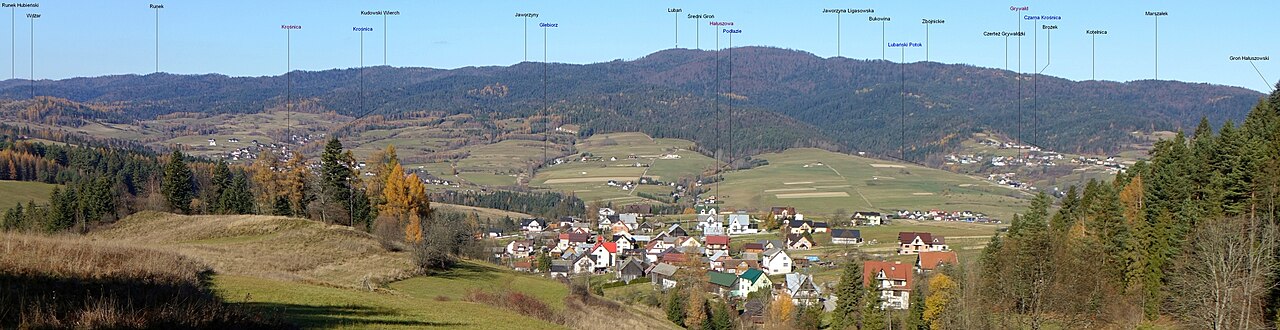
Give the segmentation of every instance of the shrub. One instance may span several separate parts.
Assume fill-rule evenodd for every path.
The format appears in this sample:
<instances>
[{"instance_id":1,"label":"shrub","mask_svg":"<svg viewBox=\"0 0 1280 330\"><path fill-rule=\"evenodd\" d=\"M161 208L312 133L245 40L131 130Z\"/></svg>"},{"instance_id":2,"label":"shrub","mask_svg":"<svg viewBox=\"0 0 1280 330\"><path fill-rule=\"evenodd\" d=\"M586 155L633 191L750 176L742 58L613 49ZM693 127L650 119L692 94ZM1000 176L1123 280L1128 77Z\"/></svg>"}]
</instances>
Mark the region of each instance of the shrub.
<instances>
[{"instance_id":1,"label":"shrub","mask_svg":"<svg viewBox=\"0 0 1280 330\"><path fill-rule=\"evenodd\" d=\"M533 297L517 291L486 292L486 291L473 289L468 291L465 300L473 302L482 303L490 306L507 310L553 323L559 324L563 324L563 318L545 303Z\"/></svg>"},{"instance_id":2,"label":"shrub","mask_svg":"<svg viewBox=\"0 0 1280 330\"><path fill-rule=\"evenodd\" d=\"M376 236L379 243L386 251L397 252L406 250L407 246L403 241L404 234L403 229L398 220L390 216L379 216L374 222L373 234Z\"/></svg>"}]
</instances>

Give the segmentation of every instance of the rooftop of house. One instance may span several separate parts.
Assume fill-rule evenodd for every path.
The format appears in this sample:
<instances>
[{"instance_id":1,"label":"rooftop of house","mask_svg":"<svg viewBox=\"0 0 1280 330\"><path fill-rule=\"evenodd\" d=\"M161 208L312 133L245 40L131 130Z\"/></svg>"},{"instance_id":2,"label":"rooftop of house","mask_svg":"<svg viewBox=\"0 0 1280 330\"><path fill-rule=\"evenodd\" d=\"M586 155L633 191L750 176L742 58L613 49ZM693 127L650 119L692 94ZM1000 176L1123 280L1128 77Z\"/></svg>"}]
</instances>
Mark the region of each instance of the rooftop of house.
<instances>
[{"instance_id":1,"label":"rooftop of house","mask_svg":"<svg viewBox=\"0 0 1280 330\"><path fill-rule=\"evenodd\" d=\"M599 242L594 245L591 249L593 251L600 247L602 247L610 253L618 253L617 244L614 242Z\"/></svg>"},{"instance_id":2,"label":"rooftop of house","mask_svg":"<svg viewBox=\"0 0 1280 330\"><path fill-rule=\"evenodd\" d=\"M811 227L813 226L812 222L807 220L793 220L787 222L788 226L794 228L800 228L805 225L807 224Z\"/></svg>"},{"instance_id":3,"label":"rooftop of house","mask_svg":"<svg viewBox=\"0 0 1280 330\"><path fill-rule=\"evenodd\" d=\"M753 282L757 281L760 277L764 276L764 272L755 268L751 268L743 272L744 273L740 277L749 281Z\"/></svg>"},{"instance_id":4,"label":"rooftop of house","mask_svg":"<svg viewBox=\"0 0 1280 330\"><path fill-rule=\"evenodd\" d=\"M899 242L902 244L911 244L918 236L923 243L930 244L933 240L932 233L922 232L900 232L898 236Z\"/></svg>"},{"instance_id":5,"label":"rooftop of house","mask_svg":"<svg viewBox=\"0 0 1280 330\"><path fill-rule=\"evenodd\" d=\"M846 238L851 239L856 238L860 238L860 231L853 229L832 229L831 234L831 238Z\"/></svg>"},{"instance_id":6,"label":"rooftop of house","mask_svg":"<svg viewBox=\"0 0 1280 330\"><path fill-rule=\"evenodd\" d=\"M785 284L789 292L795 292L803 288L808 287L820 294L822 293L821 287L812 282L812 275L791 273L785 275Z\"/></svg>"},{"instance_id":7,"label":"rooftop of house","mask_svg":"<svg viewBox=\"0 0 1280 330\"><path fill-rule=\"evenodd\" d=\"M894 285L892 289L899 289L910 290L913 281L912 276L912 269L910 265L906 265L899 262L875 261L864 261L864 277L863 275L864 285L871 286L871 281L878 278L879 274L883 274L885 279L897 281L904 281L904 285Z\"/></svg>"},{"instance_id":8,"label":"rooftop of house","mask_svg":"<svg viewBox=\"0 0 1280 330\"><path fill-rule=\"evenodd\" d=\"M728 273L713 271L708 271L708 279L710 283L724 287L733 287L737 279L739 277L732 273Z\"/></svg>"},{"instance_id":9,"label":"rooftop of house","mask_svg":"<svg viewBox=\"0 0 1280 330\"><path fill-rule=\"evenodd\" d=\"M940 264L948 263L953 265L958 264L958 255L953 251L927 251L925 252L921 252L917 257L917 263L916 265L925 270L935 270Z\"/></svg>"},{"instance_id":10,"label":"rooftop of house","mask_svg":"<svg viewBox=\"0 0 1280 330\"><path fill-rule=\"evenodd\" d=\"M797 234L787 234L786 237L786 242L790 245L794 243L796 243L802 240L804 240L808 241L812 243L811 239L807 238L803 235Z\"/></svg>"},{"instance_id":11,"label":"rooftop of house","mask_svg":"<svg viewBox=\"0 0 1280 330\"><path fill-rule=\"evenodd\" d=\"M664 263L656 264L650 272L653 273L662 275L667 276L672 276L678 271L678 267L670 264Z\"/></svg>"}]
</instances>

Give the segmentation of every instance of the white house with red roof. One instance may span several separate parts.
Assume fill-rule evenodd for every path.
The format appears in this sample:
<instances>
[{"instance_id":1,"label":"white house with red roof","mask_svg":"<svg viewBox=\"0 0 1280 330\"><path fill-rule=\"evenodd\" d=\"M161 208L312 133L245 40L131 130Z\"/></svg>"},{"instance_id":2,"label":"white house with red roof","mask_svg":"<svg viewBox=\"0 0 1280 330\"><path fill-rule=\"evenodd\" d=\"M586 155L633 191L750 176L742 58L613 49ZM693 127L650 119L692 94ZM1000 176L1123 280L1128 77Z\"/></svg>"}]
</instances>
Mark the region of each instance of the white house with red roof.
<instances>
[{"instance_id":1,"label":"white house with red roof","mask_svg":"<svg viewBox=\"0 0 1280 330\"><path fill-rule=\"evenodd\" d=\"M909 306L913 272L912 265L897 262L875 261L864 261L864 285L879 292L882 309L907 309Z\"/></svg>"},{"instance_id":2,"label":"white house with red roof","mask_svg":"<svg viewBox=\"0 0 1280 330\"><path fill-rule=\"evenodd\" d=\"M914 267L917 273L925 273L933 271L945 264L958 265L958 255L953 251L926 251L918 254Z\"/></svg>"},{"instance_id":3,"label":"white house with red roof","mask_svg":"<svg viewBox=\"0 0 1280 330\"><path fill-rule=\"evenodd\" d=\"M730 236L714 235L705 237L705 253L708 257L718 252L728 252L729 248Z\"/></svg>"},{"instance_id":4,"label":"white house with red roof","mask_svg":"<svg viewBox=\"0 0 1280 330\"><path fill-rule=\"evenodd\" d=\"M611 268L615 266L617 259L618 251L616 243L612 242L599 242L592 247L589 254L593 257L595 267L597 271L603 271Z\"/></svg>"},{"instance_id":5,"label":"white house with red roof","mask_svg":"<svg viewBox=\"0 0 1280 330\"><path fill-rule=\"evenodd\" d=\"M558 240L556 246L550 251L554 253L561 253L579 244L589 243L591 241L592 235L583 233L571 232L561 233L558 236Z\"/></svg>"}]
</instances>

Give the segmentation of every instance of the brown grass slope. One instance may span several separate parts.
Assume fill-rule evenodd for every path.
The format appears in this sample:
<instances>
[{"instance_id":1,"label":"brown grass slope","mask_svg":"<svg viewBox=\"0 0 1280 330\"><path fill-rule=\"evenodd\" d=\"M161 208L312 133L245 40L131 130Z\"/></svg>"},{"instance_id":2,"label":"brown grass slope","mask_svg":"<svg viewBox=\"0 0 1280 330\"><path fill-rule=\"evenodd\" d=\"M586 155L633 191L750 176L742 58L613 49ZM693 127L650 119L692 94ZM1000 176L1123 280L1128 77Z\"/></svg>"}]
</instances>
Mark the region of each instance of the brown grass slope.
<instances>
[{"instance_id":1,"label":"brown grass slope","mask_svg":"<svg viewBox=\"0 0 1280 330\"><path fill-rule=\"evenodd\" d=\"M340 287L365 289L412 276L414 267L404 252L388 252L379 245L372 235L343 226L325 225L315 221L275 216L231 215L185 216L154 212L143 212L132 216L108 228L89 234L94 239L124 242L174 251L197 258L210 265L220 274L232 274L279 280L298 281Z\"/></svg>"},{"instance_id":2,"label":"brown grass slope","mask_svg":"<svg viewBox=\"0 0 1280 330\"><path fill-rule=\"evenodd\" d=\"M519 312L501 304L439 299L461 289L446 286L478 286L490 289L502 287L497 281L532 284L542 288L560 285L544 278L515 273L486 266L469 267L470 272L454 271L453 276L416 278L387 286L380 285L417 275L408 253L385 251L371 235L342 226L332 226L309 220L275 216L231 215L188 216L154 212L142 212L89 234L91 240L150 247L189 256L211 266L220 275L218 281L244 281L253 278L267 279L275 288L228 286L234 301L249 293L255 302L272 299L277 294L291 295L292 290L321 290L284 284L291 281L349 290L326 291L322 293L304 292L307 299L333 294L345 296L334 301L350 298L354 306L381 306L396 309L385 318L397 319L417 315L449 327L485 327L485 323L473 319L509 319ZM674 325L661 317L603 299L584 300L562 295L551 299L564 301L569 308L554 312L554 320L547 324L579 329L627 328L632 329L673 329ZM266 308L306 327L331 327L338 316L319 318L289 314L316 306L298 305L290 309ZM347 325L359 328L404 327L409 324L393 323L376 316L372 319L358 319ZM435 309L461 309L475 314L450 319L437 317ZM522 320L509 325L538 328ZM524 315L532 322L548 315ZM378 288L379 293L360 292L370 287ZM418 313L417 309L431 309L435 311ZM498 274L515 274L516 279ZM605 322L586 320L610 320Z\"/></svg>"},{"instance_id":3,"label":"brown grass slope","mask_svg":"<svg viewBox=\"0 0 1280 330\"><path fill-rule=\"evenodd\" d=\"M209 267L195 260L174 253L126 246L113 243L90 242L80 237L47 237L7 233L0 234L0 328L276 328L289 326L265 319L222 303L207 286Z\"/></svg>"},{"instance_id":4,"label":"brown grass slope","mask_svg":"<svg viewBox=\"0 0 1280 330\"><path fill-rule=\"evenodd\" d=\"M661 312L645 306L628 306L606 298L592 295L579 295L571 294L565 298L566 309L563 314L564 325L572 329L587 330L645 329L681 329L680 327L667 320Z\"/></svg>"}]
</instances>

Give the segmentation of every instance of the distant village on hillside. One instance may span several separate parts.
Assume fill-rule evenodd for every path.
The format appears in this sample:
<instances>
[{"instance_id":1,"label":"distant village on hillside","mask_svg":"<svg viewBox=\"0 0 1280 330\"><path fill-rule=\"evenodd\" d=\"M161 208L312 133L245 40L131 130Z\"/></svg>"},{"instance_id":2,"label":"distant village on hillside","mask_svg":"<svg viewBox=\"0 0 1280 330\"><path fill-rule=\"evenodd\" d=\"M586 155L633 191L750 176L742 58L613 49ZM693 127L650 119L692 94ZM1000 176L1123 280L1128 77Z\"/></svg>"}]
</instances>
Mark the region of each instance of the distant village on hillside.
<instances>
[{"instance_id":1,"label":"distant village on hillside","mask_svg":"<svg viewBox=\"0 0 1280 330\"><path fill-rule=\"evenodd\" d=\"M707 273L706 291L735 303L744 317L763 323L762 302L753 299L759 292L771 297L786 297L798 306L818 305L829 311L835 307L831 283L818 283L811 274L818 270L835 268L837 260L826 260L809 253L823 244L855 247L865 244L860 228L879 226L901 219L932 221L997 222L978 212L900 211L890 213L859 211L837 222L809 221L793 207L772 207L765 220L744 212L723 212L714 204L698 204L695 219L665 223L653 220L653 215L632 212L622 213L610 208L600 208L593 219L568 217L552 220L530 218L521 220L518 232L487 231L485 238L507 242L493 249L493 262L521 271L562 279L584 276L607 279L607 287L649 282L656 292L675 288L680 280L676 272L690 270ZM893 254L915 256L914 264L891 261L868 260L864 262L864 284L878 292L884 309L909 309L913 274L930 272L945 264L956 264L959 256L947 246L945 237L925 232L899 232Z\"/></svg>"}]
</instances>

